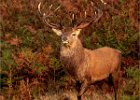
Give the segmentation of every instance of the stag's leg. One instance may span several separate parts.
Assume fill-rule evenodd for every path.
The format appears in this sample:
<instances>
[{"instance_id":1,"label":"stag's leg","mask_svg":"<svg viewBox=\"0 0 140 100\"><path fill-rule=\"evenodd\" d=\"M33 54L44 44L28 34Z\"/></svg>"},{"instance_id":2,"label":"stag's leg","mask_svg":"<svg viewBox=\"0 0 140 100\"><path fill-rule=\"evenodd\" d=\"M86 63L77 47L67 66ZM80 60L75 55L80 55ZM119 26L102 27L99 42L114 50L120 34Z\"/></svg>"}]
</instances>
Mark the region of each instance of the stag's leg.
<instances>
[{"instance_id":1,"label":"stag's leg","mask_svg":"<svg viewBox=\"0 0 140 100\"><path fill-rule=\"evenodd\" d=\"M120 73L121 63L121 53L118 53L118 60L117 58L116 63L114 62L115 65L118 65L116 71L115 71L112 73L113 85L115 93L115 100L119 100L120 98L121 91L120 88L120 84L121 78L119 77L121 77Z\"/></svg>"},{"instance_id":2,"label":"stag's leg","mask_svg":"<svg viewBox=\"0 0 140 100\"><path fill-rule=\"evenodd\" d=\"M81 82L80 81L76 81L76 89L78 92L78 100L81 100L81 96L79 95L81 86Z\"/></svg>"},{"instance_id":3,"label":"stag's leg","mask_svg":"<svg viewBox=\"0 0 140 100\"><path fill-rule=\"evenodd\" d=\"M111 78L112 76L112 84L114 89L115 95L115 100L119 100L119 93L120 95L119 90L119 83L120 83L119 79L120 81L119 76L119 72L114 72L116 73L112 73Z\"/></svg>"},{"instance_id":4,"label":"stag's leg","mask_svg":"<svg viewBox=\"0 0 140 100\"><path fill-rule=\"evenodd\" d=\"M78 100L81 100L81 96L86 92L88 85L89 85L87 81L84 81L81 86L79 95L78 96Z\"/></svg>"},{"instance_id":5,"label":"stag's leg","mask_svg":"<svg viewBox=\"0 0 140 100\"><path fill-rule=\"evenodd\" d=\"M109 82L109 85L113 86L113 87L115 94L115 100L117 99L117 96L115 83L114 78L113 79L112 74L110 74L108 78Z\"/></svg>"},{"instance_id":6,"label":"stag's leg","mask_svg":"<svg viewBox=\"0 0 140 100\"><path fill-rule=\"evenodd\" d=\"M78 92L79 94L81 86L81 82L80 81L76 81L76 89Z\"/></svg>"}]
</instances>

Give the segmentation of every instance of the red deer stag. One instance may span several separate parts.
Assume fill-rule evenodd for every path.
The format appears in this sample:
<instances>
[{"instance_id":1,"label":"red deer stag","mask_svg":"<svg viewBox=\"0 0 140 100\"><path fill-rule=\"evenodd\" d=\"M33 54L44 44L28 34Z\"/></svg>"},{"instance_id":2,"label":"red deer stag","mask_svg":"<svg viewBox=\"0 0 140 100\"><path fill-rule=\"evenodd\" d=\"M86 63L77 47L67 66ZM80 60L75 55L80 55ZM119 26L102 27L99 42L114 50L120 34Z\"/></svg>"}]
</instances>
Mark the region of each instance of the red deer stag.
<instances>
[{"instance_id":1,"label":"red deer stag","mask_svg":"<svg viewBox=\"0 0 140 100\"><path fill-rule=\"evenodd\" d=\"M69 28L65 28L61 30L59 29L57 29L56 25L53 24L48 22L48 20L46 20L49 16L46 15L46 13L42 13L40 9L40 8L41 2L38 6L39 13L43 15L43 19L46 23L47 25L51 27L54 32L59 36L61 36L61 43L60 56L61 62L64 68L66 68L70 75L75 79L79 81L80 81L81 85L80 91L78 96L79 100L81 97L87 89L88 86L93 83L104 79L110 77L112 78L113 86L115 93L115 99L118 100L117 90L118 80L118 75L120 68L121 53L119 50L108 47L103 47L98 49L92 50L91 50L84 48L81 42L78 37L82 28L86 27L91 23L93 22L94 23L98 21L101 17L103 14L103 13L100 9L94 8L98 11L95 14L94 20L93 20L88 23L83 24L83 23L76 27ZM55 10L56 11L58 8Z\"/></svg>"}]
</instances>

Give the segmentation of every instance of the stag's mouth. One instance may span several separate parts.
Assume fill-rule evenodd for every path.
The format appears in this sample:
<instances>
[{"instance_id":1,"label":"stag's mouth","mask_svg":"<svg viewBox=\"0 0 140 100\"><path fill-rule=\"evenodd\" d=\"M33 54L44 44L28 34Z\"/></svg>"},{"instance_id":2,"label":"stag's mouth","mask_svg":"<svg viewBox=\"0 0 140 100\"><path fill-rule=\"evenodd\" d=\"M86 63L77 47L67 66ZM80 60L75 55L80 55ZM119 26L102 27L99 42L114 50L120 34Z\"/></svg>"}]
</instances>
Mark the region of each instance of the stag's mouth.
<instances>
[{"instance_id":1,"label":"stag's mouth","mask_svg":"<svg viewBox=\"0 0 140 100\"><path fill-rule=\"evenodd\" d=\"M70 42L67 40L63 40L62 38L62 44L68 44Z\"/></svg>"},{"instance_id":2,"label":"stag's mouth","mask_svg":"<svg viewBox=\"0 0 140 100\"><path fill-rule=\"evenodd\" d=\"M68 44L70 42L66 41L62 41L63 44Z\"/></svg>"},{"instance_id":3,"label":"stag's mouth","mask_svg":"<svg viewBox=\"0 0 140 100\"><path fill-rule=\"evenodd\" d=\"M68 47L70 46L68 41L62 41L63 46Z\"/></svg>"}]
</instances>

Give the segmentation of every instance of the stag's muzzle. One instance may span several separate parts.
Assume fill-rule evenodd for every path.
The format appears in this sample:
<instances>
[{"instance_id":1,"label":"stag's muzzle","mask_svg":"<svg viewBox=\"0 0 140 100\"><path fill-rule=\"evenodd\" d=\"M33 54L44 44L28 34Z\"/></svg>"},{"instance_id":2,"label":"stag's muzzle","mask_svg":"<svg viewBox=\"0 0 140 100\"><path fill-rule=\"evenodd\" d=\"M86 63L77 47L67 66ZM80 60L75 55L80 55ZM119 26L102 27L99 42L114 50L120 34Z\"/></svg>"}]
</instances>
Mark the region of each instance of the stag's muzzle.
<instances>
[{"instance_id":1,"label":"stag's muzzle","mask_svg":"<svg viewBox=\"0 0 140 100\"><path fill-rule=\"evenodd\" d=\"M62 41L63 44L68 44L70 42L66 41Z\"/></svg>"}]
</instances>

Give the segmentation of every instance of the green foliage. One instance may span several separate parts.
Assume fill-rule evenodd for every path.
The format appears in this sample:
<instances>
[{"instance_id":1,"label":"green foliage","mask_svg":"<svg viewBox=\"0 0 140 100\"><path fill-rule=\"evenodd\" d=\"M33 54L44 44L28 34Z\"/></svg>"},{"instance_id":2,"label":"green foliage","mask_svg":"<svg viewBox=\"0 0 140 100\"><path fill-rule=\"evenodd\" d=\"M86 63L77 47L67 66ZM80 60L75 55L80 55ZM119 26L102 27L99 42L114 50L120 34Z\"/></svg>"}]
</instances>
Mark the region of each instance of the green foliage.
<instances>
[{"instance_id":1,"label":"green foliage","mask_svg":"<svg viewBox=\"0 0 140 100\"><path fill-rule=\"evenodd\" d=\"M121 98L121 100L139 100L139 96L133 96L127 95L123 95Z\"/></svg>"},{"instance_id":2,"label":"green foliage","mask_svg":"<svg viewBox=\"0 0 140 100\"><path fill-rule=\"evenodd\" d=\"M140 90L139 82L137 82L133 79L130 79L126 81L127 83L124 88L122 94L121 99L124 100L138 100L139 98L139 88Z\"/></svg>"},{"instance_id":3,"label":"green foliage","mask_svg":"<svg viewBox=\"0 0 140 100\"><path fill-rule=\"evenodd\" d=\"M51 59L52 65L55 66L53 67L57 69L58 68L61 66L60 63L60 61L58 59L54 58Z\"/></svg>"},{"instance_id":4,"label":"green foliage","mask_svg":"<svg viewBox=\"0 0 140 100\"><path fill-rule=\"evenodd\" d=\"M140 69L138 68L136 67L138 66L133 66L135 67L131 67L127 69L126 68L126 72L128 79L126 81L127 84L125 86L123 90L123 95L121 97L122 100L138 100L139 98L139 90L140 88L139 83Z\"/></svg>"},{"instance_id":5,"label":"green foliage","mask_svg":"<svg viewBox=\"0 0 140 100\"><path fill-rule=\"evenodd\" d=\"M135 81L139 82L140 71L139 67L138 69L137 66L132 66L134 67L128 67L130 68L126 69L127 76L130 78L134 79Z\"/></svg>"},{"instance_id":6,"label":"green foliage","mask_svg":"<svg viewBox=\"0 0 140 100\"><path fill-rule=\"evenodd\" d=\"M90 49L94 46L91 44L91 37L86 37L85 40L85 47Z\"/></svg>"}]
</instances>

